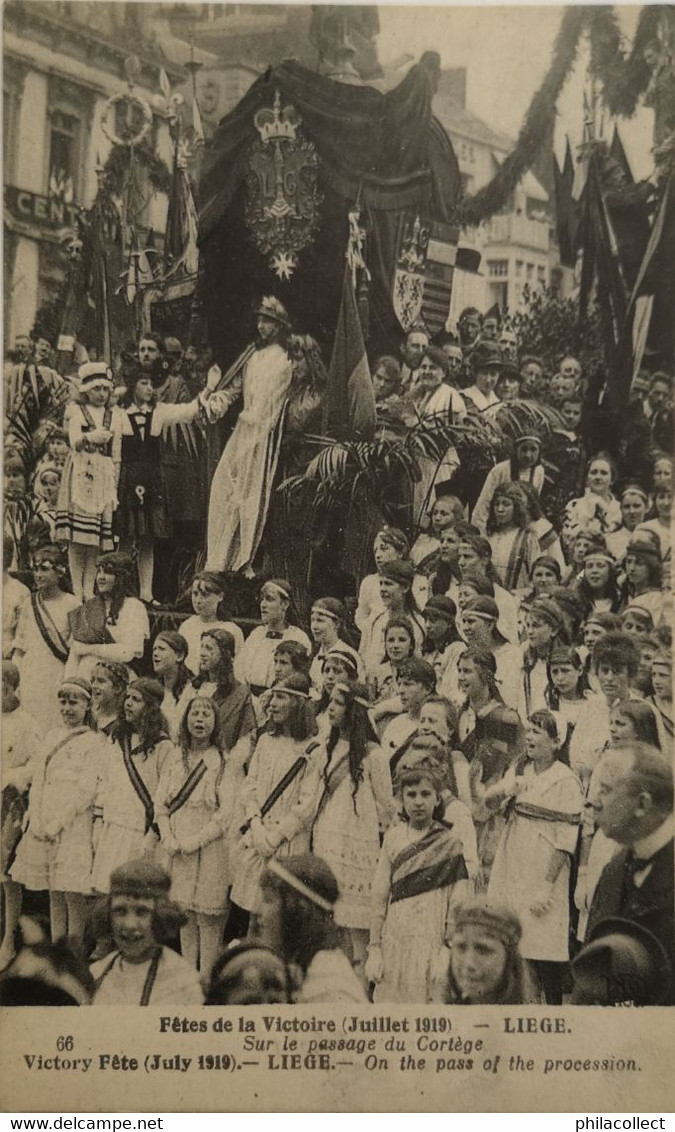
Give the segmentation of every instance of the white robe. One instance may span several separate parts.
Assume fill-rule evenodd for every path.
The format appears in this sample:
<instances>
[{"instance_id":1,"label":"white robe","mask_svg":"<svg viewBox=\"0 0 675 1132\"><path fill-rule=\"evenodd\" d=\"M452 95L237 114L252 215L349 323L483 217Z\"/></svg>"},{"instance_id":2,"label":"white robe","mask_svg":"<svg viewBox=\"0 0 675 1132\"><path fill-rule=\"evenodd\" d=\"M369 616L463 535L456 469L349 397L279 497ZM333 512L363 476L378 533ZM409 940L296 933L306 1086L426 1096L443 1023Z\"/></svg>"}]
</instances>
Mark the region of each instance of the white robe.
<instances>
[{"instance_id":1,"label":"white robe","mask_svg":"<svg viewBox=\"0 0 675 1132\"><path fill-rule=\"evenodd\" d=\"M213 394L205 406L210 421L222 418L239 396L243 397L243 406L232 434L225 447L212 480L208 515L207 570L240 570L250 564L259 545L268 511L274 477L278 461L281 430L279 426L291 381L292 367L284 349L277 343L254 351L239 374L225 390Z\"/></svg>"}]
</instances>

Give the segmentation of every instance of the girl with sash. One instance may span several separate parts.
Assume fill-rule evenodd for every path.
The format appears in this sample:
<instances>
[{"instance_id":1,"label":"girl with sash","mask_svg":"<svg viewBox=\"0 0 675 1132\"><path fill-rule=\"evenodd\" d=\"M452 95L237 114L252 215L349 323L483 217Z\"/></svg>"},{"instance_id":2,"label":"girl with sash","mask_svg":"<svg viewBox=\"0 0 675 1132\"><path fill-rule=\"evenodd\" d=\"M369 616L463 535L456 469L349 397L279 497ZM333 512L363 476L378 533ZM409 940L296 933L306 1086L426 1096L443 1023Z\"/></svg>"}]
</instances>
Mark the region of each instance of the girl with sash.
<instances>
[{"instance_id":1,"label":"girl with sash","mask_svg":"<svg viewBox=\"0 0 675 1132\"><path fill-rule=\"evenodd\" d=\"M19 844L10 875L13 880L34 891L49 890L51 933L53 942L64 937L81 939L84 932L87 898L91 893L94 804L102 754L101 739L95 732L91 712L91 688L86 680L76 678L63 681L57 694L63 724L49 733L31 761L31 783L25 833Z\"/></svg>"},{"instance_id":2,"label":"girl with sash","mask_svg":"<svg viewBox=\"0 0 675 1132\"><path fill-rule=\"evenodd\" d=\"M152 642L152 659L155 676L164 685L165 693L161 708L168 725L170 736L173 742L177 742L181 723L188 705L195 694L192 671L187 667L188 643L182 633L167 630L159 633Z\"/></svg>"},{"instance_id":3,"label":"girl with sash","mask_svg":"<svg viewBox=\"0 0 675 1132\"><path fill-rule=\"evenodd\" d=\"M310 727L309 678L297 673L274 685L267 706L268 721L260 734L243 738L232 753L234 765L249 759L248 771L240 790L236 817L233 822L234 847L232 902L246 913L259 913L261 905L260 883L267 861L273 857L285 857L308 850L310 825L314 815L318 778L311 756L317 745L313 738L316 726Z\"/></svg>"},{"instance_id":4,"label":"girl with sash","mask_svg":"<svg viewBox=\"0 0 675 1132\"><path fill-rule=\"evenodd\" d=\"M505 705L496 682L496 661L493 653L471 645L459 658L458 686L465 699L459 710L458 723L458 747L468 760L472 803L472 815L476 831L479 861L479 872L476 885L478 893L486 889L495 852L504 824L504 818L485 806L485 791L501 779L509 766L515 763L522 750L522 725L517 713Z\"/></svg>"},{"instance_id":5,"label":"girl with sash","mask_svg":"<svg viewBox=\"0 0 675 1132\"><path fill-rule=\"evenodd\" d=\"M242 737L247 735L255 728L256 720L252 699L247 685L239 682L235 677L233 664L234 658L235 641L229 632L219 627L203 632L201 644L200 676L194 683L201 696L208 696L213 700L218 716L219 732L223 750L231 751Z\"/></svg>"},{"instance_id":6,"label":"girl with sash","mask_svg":"<svg viewBox=\"0 0 675 1132\"><path fill-rule=\"evenodd\" d=\"M544 596L531 601L525 616L526 639L521 651L520 680L518 710L522 720L529 718L533 711L547 708L546 692L549 680L548 673L548 663L553 647L559 643L568 644L569 639L562 611L557 601L550 597Z\"/></svg>"},{"instance_id":7,"label":"girl with sash","mask_svg":"<svg viewBox=\"0 0 675 1132\"><path fill-rule=\"evenodd\" d=\"M648 699L658 713L664 733L672 743L675 732L673 716L672 677L672 655L669 647L663 647L652 657L651 668L651 677L653 693Z\"/></svg>"},{"instance_id":8,"label":"girl with sash","mask_svg":"<svg viewBox=\"0 0 675 1132\"><path fill-rule=\"evenodd\" d=\"M327 735L330 729L330 724L328 718L328 706L333 688L337 683L350 683L357 680L360 667L360 659L356 651L343 642L339 641L327 652L322 669L322 691L321 698L313 704L318 732L323 735Z\"/></svg>"},{"instance_id":9,"label":"girl with sash","mask_svg":"<svg viewBox=\"0 0 675 1132\"><path fill-rule=\"evenodd\" d=\"M394 823L386 833L372 885L372 911L370 937L365 973L367 979L377 984L373 996L375 1002L425 1003L433 1000L435 983L440 969L447 969L448 960L447 945L452 906L468 896L467 874L459 838L442 822L444 775L439 762L422 758L412 766L402 766L395 780L396 795L402 807L401 820Z\"/></svg>"},{"instance_id":10,"label":"girl with sash","mask_svg":"<svg viewBox=\"0 0 675 1132\"><path fill-rule=\"evenodd\" d=\"M56 519L56 539L68 543L68 561L74 591L79 601L92 597L97 558L102 552L113 551L113 515L117 505L117 485L120 467L123 419L123 412L112 403L113 381L111 368L103 361L87 363L78 370L79 403L71 406L66 421L70 451L64 468L58 497Z\"/></svg>"},{"instance_id":11,"label":"girl with sash","mask_svg":"<svg viewBox=\"0 0 675 1132\"><path fill-rule=\"evenodd\" d=\"M539 543L536 537L528 528L528 519L524 495L519 485L511 483L496 487L490 503L486 529L492 552L491 560L501 585L513 594L527 587L530 570L539 553Z\"/></svg>"},{"instance_id":12,"label":"girl with sash","mask_svg":"<svg viewBox=\"0 0 675 1132\"><path fill-rule=\"evenodd\" d=\"M22 707L32 718L39 734L43 736L61 723L59 704L52 691L59 686L64 677L70 638L69 615L78 605L78 599L61 588L66 571L61 548L56 545L47 545L36 550L33 556L33 572L37 588L22 605L18 617L12 659L17 666L21 675Z\"/></svg>"},{"instance_id":13,"label":"girl with sash","mask_svg":"<svg viewBox=\"0 0 675 1132\"><path fill-rule=\"evenodd\" d=\"M163 765L172 749L161 707L165 688L155 680L143 678L130 683L123 704L122 716L113 750L107 751L95 806L101 817L101 826L97 841L93 872L93 888L102 894L108 891L112 871L120 865L156 848L158 837L154 808L154 802Z\"/></svg>"},{"instance_id":14,"label":"girl with sash","mask_svg":"<svg viewBox=\"0 0 675 1132\"><path fill-rule=\"evenodd\" d=\"M96 566L94 596L73 611L69 618L71 634L70 653L67 668L68 675L82 675L90 679L97 660L114 661L125 664L132 664L143 656L145 643L150 634L147 612L142 602L131 595L134 569L132 560L127 554L111 553L99 557Z\"/></svg>"},{"instance_id":15,"label":"girl with sash","mask_svg":"<svg viewBox=\"0 0 675 1132\"><path fill-rule=\"evenodd\" d=\"M378 738L369 717L369 705L366 688L358 684L337 683L333 688L327 710L330 731L316 755L320 778L317 794L311 844L312 852L327 862L337 879L340 895L334 911L335 922L348 930L352 946L352 963L360 974L365 962L370 922L370 897L371 885L380 850L380 831L386 830L394 817L394 804L388 760L380 748Z\"/></svg>"},{"instance_id":16,"label":"girl with sash","mask_svg":"<svg viewBox=\"0 0 675 1132\"><path fill-rule=\"evenodd\" d=\"M542 710L533 713L529 721L526 739L526 766L519 777L514 767L486 796L486 804L491 806L509 799L509 817L494 860L488 890L488 899L504 901L516 914L522 926L521 955L533 963L549 1004L560 1005L562 1001L562 974L569 957L570 901L570 877L572 861L578 843L583 802L581 783L569 766L560 761L566 738L566 726L553 712Z\"/></svg>"},{"instance_id":17,"label":"girl with sash","mask_svg":"<svg viewBox=\"0 0 675 1132\"><path fill-rule=\"evenodd\" d=\"M226 921L230 875L227 834L232 813L233 793L227 781L226 764L221 745L216 707L212 699L197 695L191 701L181 720L178 743L164 761L156 797L156 816L160 834L160 852L167 855L172 895L188 918L181 930L181 953L186 960L208 978L220 947Z\"/></svg>"},{"instance_id":18,"label":"girl with sash","mask_svg":"<svg viewBox=\"0 0 675 1132\"><path fill-rule=\"evenodd\" d=\"M104 899L102 930L113 940L114 951L90 965L96 988L92 1002L92 1006L190 1006L203 1004L203 994L196 970L166 943L174 938L185 917L176 904L169 900L170 877L161 866L149 860L134 860L116 868L110 879L110 895Z\"/></svg>"},{"instance_id":19,"label":"girl with sash","mask_svg":"<svg viewBox=\"0 0 675 1132\"><path fill-rule=\"evenodd\" d=\"M129 681L129 672L125 665L112 661L98 661L94 667L91 679L92 695L92 712L98 732L109 739L115 739L120 720L120 714Z\"/></svg>"}]
</instances>

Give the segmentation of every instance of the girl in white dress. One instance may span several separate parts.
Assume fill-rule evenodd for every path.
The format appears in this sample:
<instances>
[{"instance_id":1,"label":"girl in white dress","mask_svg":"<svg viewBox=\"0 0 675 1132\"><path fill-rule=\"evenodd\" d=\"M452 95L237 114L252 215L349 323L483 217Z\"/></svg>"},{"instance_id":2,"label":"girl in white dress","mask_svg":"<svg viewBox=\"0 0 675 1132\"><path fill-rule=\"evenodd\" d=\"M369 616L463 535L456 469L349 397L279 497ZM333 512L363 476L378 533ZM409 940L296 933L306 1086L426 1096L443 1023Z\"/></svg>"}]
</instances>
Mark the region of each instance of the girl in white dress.
<instances>
[{"instance_id":1,"label":"girl in white dress","mask_svg":"<svg viewBox=\"0 0 675 1132\"><path fill-rule=\"evenodd\" d=\"M69 614L80 605L78 599L60 588L66 569L61 548L54 544L36 549L33 558L33 570L37 588L22 604L18 617L12 659L21 673L22 707L32 717L41 736L61 724L61 718L58 702L53 692L64 678L70 638Z\"/></svg>"},{"instance_id":2,"label":"girl in white dress","mask_svg":"<svg viewBox=\"0 0 675 1132\"><path fill-rule=\"evenodd\" d=\"M142 678L129 684L123 705L123 719L114 745L105 755L103 770L97 791L96 808L102 823L97 839L92 881L93 888L102 894L109 891L110 876L114 869L156 848L158 835L154 811L154 802L163 765L172 748L161 706L164 694L163 686L153 679Z\"/></svg>"},{"instance_id":3,"label":"girl in white dress","mask_svg":"<svg viewBox=\"0 0 675 1132\"><path fill-rule=\"evenodd\" d=\"M156 798L156 814L160 835L160 850L167 855L172 884L172 896L187 915L187 923L181 929L181 954L207 978L220 948L228 907L228 890L230 885L228 844L226 838L234 799L225 775L226 765L219 743L217 710L212 700L204 695L192 699L181 721L178 743L164 761Z\"/></svg>"},{"instance_id":4,"label":"girl in white dress","mask_svg":"<svg viewBox=\"0 0 675 1132\"><path fill-rule=\"evenodd\" d=\"M426 1003L433 1000L440 971L447 971L449 956L447 942L451 928L451 909L470 894L459 838L442 823L444 777L441 765L427 758L410 767L403 766L396 779L396 794L402 806L402 820L394 823L385 835L372 887L372 912L370 938L365 973L367 979L376 983L374 1002Z\"/></svg>"},{"instance_id":5,"label":"girl in white dress","mask_svg":"<svg viewBox=\"0 0 675 1132\"><path fill-rule=\"evenodd\" d=\"M380 850L380 831L386 830L394 816L394 805L388 759L382 751L368 713L369 704L365 687L358 684L337 683L332 691L327 711L331 730L315 756L321 775L315 804L316 812L312 829L311 850L330 866L338 882L340 896L334 912L335 923L348 929L352 947L352 962L357 971L363 971L370 923L371 885Z\"/></svg>"},{"instance_id":6,"label":"girl in white dress","mask_svg":"<svg viewBox=\"0 0 675 1132\"><path fill-rule=\"evenodd\" d=\"M260 604L261 624L251 632L235 659L234 672L237 679L249 685L253 696L258 697L270 687L274 679L274 655L277 644L282 640L294 640L302 644L311 655L311 644L307 635L295 625L289 623L288 618L291 605L291 585L286 580L275 578L265 582L261 589Z\"/></svg>"},{"instance_id":7,"label":"girl in white dress","mask_svg":"<svg viewBox=\"0 0 675 1132\"><path fill-rule=\"evenodd\" d=\"M18 847L15 861L10 871L11 878L33 891L49 889L51 932L52 940L68 937L81 938L84 932L86 899L91 893L94 803L102 753L101 739L95 732L91 712L91 688L86 680L75 678L63 681L57 695L62 717L62 726L49 733L31 763L31 783L25 833Z\"/></svg>"},{"instance_id":8,"label":"girl in white dress","mask_svg":"<svg viewBox=\"0 0 675 1132\"><path fill-rule=\"evenodd\" d=\"M318 780L311 756L318 746L308 725L309 678L297 672L274 686L267 705L268 722L256 741L244 736L232 753L233 763L239 763L241 749L252 750L248 772L241 788L232 828L234 843L232 902L247 913L259 913L261 905L260 881L268 860L273 857L284 857L308 850L309 830L314 813Z\"/></svg>"},{"instance_id":9,"label":"girl in white dress","mask_svg":"<svg viewBox=\"0 0 675 1132\"><path fill-rule=\"evenodd\" d=\"M194 614L181 623L180 632L187 642L188 648L187 658L185 662L189 670L196 676L200 671L200 648L202 634L208 630L218 628L229 632L233 638L235 654L239 652L244 642L244 636L240 627L230 620L222 620L225 594L225 583L222 575L212 571L203 571L194 577L191 589L191 597Z\"/></svg>"},{"instance_id":10,"label":"girl in white dress","mask_svg":"<svg viewBox=\"0 0 675 1132\"><path fill-rule=\"evenodd\" d=\"M120 472L123 412L112 403L113 375L106 362L92 362L81 366L78 372L79 390L79 403L69 407L64 425L68 431L68 439L71 451L64 467L57 505L56 522L56 539L68 543L68 560L74 591L80 602L92 597L97 558L101 553L113 550L113 515L117 505L117 486Z\"/></svg>"},{"instance_id":11,"label":"girl in white dress","mask_svg":"<svg viewBox=\"0 0 675 1132\"><path fill-rule=\"evenodd\" d=\"M488 899L504 901L518 916L522 925L521 956L532 961L543 986L547 1004L562 1003L562 970L569 958L569 887L572 859L578 842L583 801L581 785L573 771L559 759L566 737L566 727L551 711L535 711L530 718L526 738L527 765L520 777L512 767L502 781L487 791L486 805L500 804L504 799L513 798L513 807L496 853L488 888Z\"/></svg>"},{"instance_id":12,"label":"girl in white dress","mask_svg":"<svg viewBox=\"0 0 675 1132\"><path fill-rule=\"evenodd\" d=\"M155 676L164 685L165 693L162 705L162 711L168 725L170 736L173 742L177 742L179 730L188 704L195 694L195 689L191 670L187 667L188 643L182 633L170 631L159 632L152 644L152 659Z\"/></svg>"},{"instance_id":13,"label":"girl in white dress","mask_svg":"<svg viewBox=\"0 0 675 1132\"><path fill-rule=\"evenodd\" d=\"M115 552L98 557L93 596L72 612L69 622L71 632L70 651L66 670L68 675L78 675L90 679L97 660L110 660L129 665L142 658L149 631L148 616L144 604L132 595L134 564L130 555Z\"/></svg>"}]
</instances>

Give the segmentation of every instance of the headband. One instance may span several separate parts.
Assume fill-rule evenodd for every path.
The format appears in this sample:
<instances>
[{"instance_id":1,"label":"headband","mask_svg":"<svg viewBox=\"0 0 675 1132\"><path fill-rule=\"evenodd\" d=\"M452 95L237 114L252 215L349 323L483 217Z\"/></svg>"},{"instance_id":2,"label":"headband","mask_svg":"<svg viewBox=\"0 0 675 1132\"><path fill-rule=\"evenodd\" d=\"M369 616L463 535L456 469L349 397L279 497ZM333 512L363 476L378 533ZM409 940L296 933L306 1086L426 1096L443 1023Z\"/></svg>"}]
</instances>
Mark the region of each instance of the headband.
<instances>
[{"instance_id":1,"label":"headband","mask_svg":"<svg viewBox=\"0 0 675 1132\"><path fill-rule=\"evenodd\" d=\"M535 434L526 434L517 438L515 442L516 446L517 446L526 441L532 441L536 442L541 447L542 442L540 437Z\"/></svg>"},{"instance_id":2,"label":"headband","mask_svg":"<svg viewBox=\"0 0 675 1132\"><path fill-rule=\"evenodd\" d=\"M339 659L354 670L358 674L358 660L357 655L346 651L346 646L334 646L327 651L324 660L324 664L329 659Z\"/></svg>"},{"instance_id":3,"label":"headband","mask_svg":"<svg viewBox=\"0 0 675 1132\"><path fill-rule=\"evenodd\" d=\"M277 860L273 858L268 861L267 866L268 871L272 873L305 898L327 913L333 914L334 906L326 899L312 889L287 869Z\"/></svg>"},{"instance_id":4,"label":"headband","mask_svg":"<svg viewBox=\"0 0 675 1132\"><path fill-rule=\"evenodd\" d=\"M637 494L646 502L648 502L648 497L646 492L638 485L630 485L625 487L621 493L620 497L621 501L627 494L632 493Z\"/></svg>"},{"instance_id":5,"label":"headband","mask_svg":"<svg viewBox=\"0 0 675 1132\"><path fill-rule=\"evenodd\" d=\"M291 597L290 590L274 581L268 581L264 583L263 590L264 588L273 589L283 596L286 600L290 601Z\"/></svg>"},{"instance_id":6,"label":"headband","mask_svg":"<svg viewBox=\"0 0 675 1132\"><path fill-rule=\"evenodd\" d=\"M616 567L617 565L616 559L610 554L601 550L594 550L590 549L584 556L584 565L589 558L598 558L612 566Z\"/></svg>"},{"instance_id":7,"label":"headband","mask_svg":"<svg viewBox=\"0 0 675 1132\"><path fill-rule=\"evenodd\" d=\"M288 687L282 683L271 685L268 690L269 692L280 691L293 696L306 700L310 698L308 694L299 690Z\"/></svg>"},{"instance_id":8,"label":"headband","mask_svg":"<svg viewBox=\"0 0 675 1132\"><path fill-rule=\"evenodd\" d=\"M75 692L82 696L89 701L92 699L91 689L76 678L64 680L59 687L59 691L68 691Z\"/></svg>"},{"instance_id":9,"label":"headband","mask_svg":"<svg viewBox=\"0 0 675 1132\"><path fill-rule=\"evenodd\" d=\"M461 614L462 619L468 614L483 620L493 622L498 621L499 617L498 613L494 614L484 611L475 609L465 608Z\"/></svg>"},{"instance_id":10,"label":"headband","mask_svg":"<svg viewBox=\"0 0 675 1132\"><path fill-rule=\"evenodd\" d=\"M98 659L94 667L102 667L108 671L121 682L128 683L130 678L128 668L119 662Z\"/></svg>"},{"instance_id":11,"label":"headband","mask_svg":"<svg viewBox=\"0 0 675 1132\"><path fill-rule=\"evenodd\" d=\"M337 690L346 695L352 695L352 689L347 685L343 683L339 683L335 685L333 690ZM352 696L353 701L368 710L370 709L371 705L366 699L360 696Z\"/></svg>"},{"instance_id":12,"label":"headband","mask_svg":"<svg viewBox=\"0 0 675 1132\"><path fill-rule=\"evenodd\" d=\"M314 604L311 609L311 613L319 613L325 615L338 623L342 620L339 615L319 604Z\"/></svg>"}]
</instances>

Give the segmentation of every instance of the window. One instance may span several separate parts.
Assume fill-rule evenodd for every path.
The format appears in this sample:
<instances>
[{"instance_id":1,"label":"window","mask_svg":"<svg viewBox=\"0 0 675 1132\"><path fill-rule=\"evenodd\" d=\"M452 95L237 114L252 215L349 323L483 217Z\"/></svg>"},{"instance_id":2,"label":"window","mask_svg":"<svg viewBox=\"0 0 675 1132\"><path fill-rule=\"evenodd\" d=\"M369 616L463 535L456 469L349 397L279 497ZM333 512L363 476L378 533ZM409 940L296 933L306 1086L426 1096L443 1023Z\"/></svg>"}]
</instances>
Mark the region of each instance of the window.
<instances>
[{"instance_id":1,"label":"window","mask_svg":"<svg viewBox=\"0 0 675 1132\"><path fill-rule=\"evenodd\" d=\"M79 163L80 120L59 110L53 110L51 114L49 154L48 185L48 195L64 199L68 202L74 200L76 195L76 180Z\"/></svg>"},{"instance_id":2,"label":"window","mask_svg":"<svg viewBox=\"0 0 675 1132\"><path fill-rule=\"evenodd\" d=\"M546 284L546 270L544 265L538 265L537 268L537 280L540 285L543 286Z\"/></svg>"},{"instance_id":3,"label":"window","mask_svg":"<svg viewBox=\"0 0 675 1132\"><path fill-rule=\"evenodd\" d=\"M526 267L526 277L528 282L532 282L534 278L534 264L528 263Z\"/></svg>"},{"instance_id":4,"label":"window","mask_svg":"<svg viewBox=\"0 0 675 1132\"><path fill-rule=\"evenodd\" d=\"M515 267L515 277L518 279L522 278L523 270L524 265L522 260L516 260Z\"/></svg>"},{"instance_id":5,"label":"window","mask_svg":"<svg viewBox=\"0 0 675 1132\"><path fill-rule=\"evenodd\" d=\"M508 275L508 260L488 260L488 270L491 278L506 278Z\"/></svg>"}]
</instances>

